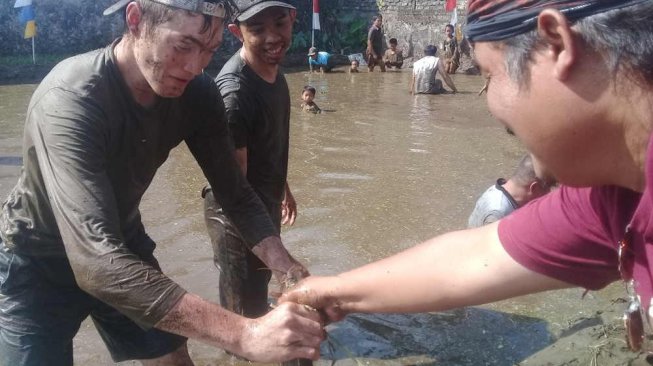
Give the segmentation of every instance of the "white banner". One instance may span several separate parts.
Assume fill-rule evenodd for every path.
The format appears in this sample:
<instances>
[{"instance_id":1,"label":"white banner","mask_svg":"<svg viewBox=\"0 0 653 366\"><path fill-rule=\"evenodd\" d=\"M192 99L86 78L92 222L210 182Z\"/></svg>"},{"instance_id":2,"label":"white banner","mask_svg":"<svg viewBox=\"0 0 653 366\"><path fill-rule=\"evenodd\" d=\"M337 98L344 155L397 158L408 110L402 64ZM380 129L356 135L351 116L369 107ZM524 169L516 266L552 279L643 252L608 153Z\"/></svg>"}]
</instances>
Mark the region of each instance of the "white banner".
<instances>
[{"instance_id":1,"label":"white banner","mask_svg":"<svg viewBox=\"0 0 653 366\"><path fill-rule=\"evenodd\" d=\"M313 29L316 30L320 30L320 26L319 13L313 13Z\"/></svg>"},{"instance_id":2,"label":"white banner","mask_svg":"<svg viewBox=\"0 0 653 366\"><path fill-rule=\"evenodd\" d=\"M457 23L458 18L457 13L457 9L455 8L452 13L451 20L450 19L450 24L454 26L454 29Z\"/></svg>"}]
</instances>

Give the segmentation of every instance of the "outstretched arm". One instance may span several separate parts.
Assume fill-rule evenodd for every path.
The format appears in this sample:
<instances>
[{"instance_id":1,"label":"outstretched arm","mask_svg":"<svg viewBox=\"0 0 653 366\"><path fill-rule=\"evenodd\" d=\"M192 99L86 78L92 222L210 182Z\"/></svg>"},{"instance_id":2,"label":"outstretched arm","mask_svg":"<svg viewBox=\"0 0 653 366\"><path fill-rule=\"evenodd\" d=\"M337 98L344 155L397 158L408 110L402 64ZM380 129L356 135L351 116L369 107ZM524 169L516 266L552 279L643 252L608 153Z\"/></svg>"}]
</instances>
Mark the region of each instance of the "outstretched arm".
<instances>
[{"instance_id":1,"label":"outstretched arm","mask_svg":"<svg viewBox=\"0 0 653 366\"><path fill-rule=\"evenodd\" d=\"M291 256L279 238L274 235L263 240L252 248L252 252L271 270L280 281L285 282L289 279L298 280L309 275L308 270L300 263ZM287 183L286 184L286 190L282 206L282 224L288 223L291 226L294 222L297 214L296 203ZM248 150L246 146L235 150L235 156L238 163L244 176L247 176L248 164Z\"/></svg>"},{"instance_id":2,"label":"outstretched arm","mask_svg":"<svg viewBox=\"0 0 653 366\"><path fill-rule=\"evenodd\" d=\"M567 283L547 277L529 270L519 264L508 255L499 240L497 229L498 222L479 228L445 234L393 256L333 277L311 277L303 281L293 290L282 297L282 301L287 300L303 303L325 310L331 320L338 320L348 313L361 312L365 313L382 312L413 312L438 311L465 306L481 304L540 291L570 287Z\"/></svg>"}]
</instances>

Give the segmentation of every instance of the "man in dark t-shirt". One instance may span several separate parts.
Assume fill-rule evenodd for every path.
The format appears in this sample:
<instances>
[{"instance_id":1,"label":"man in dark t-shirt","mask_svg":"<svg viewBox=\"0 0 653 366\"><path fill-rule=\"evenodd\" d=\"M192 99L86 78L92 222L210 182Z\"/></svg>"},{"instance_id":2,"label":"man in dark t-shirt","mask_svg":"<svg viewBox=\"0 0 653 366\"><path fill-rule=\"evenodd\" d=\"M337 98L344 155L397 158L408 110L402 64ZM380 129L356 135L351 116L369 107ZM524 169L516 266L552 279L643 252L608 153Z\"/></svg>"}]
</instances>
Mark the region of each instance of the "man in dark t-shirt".
<instances>
[{"instance_id":1,"label":"man in dark t-shirt","mask_svg":"<svg viewBox=\"0 0 653 366\"><path fill-rule=\"evenodd\" d=\"M318 317L298 304L282 304L263 319L248 319L189 293L162 273L154 254L155 244L145 232L138 205L159 167L165 162L171 149L184 141L214 188L221 203L254 251L265 252L282 245L278 232L261 201L240 172L224 118L224 106L214 82L201 72L221 43L227 9L222 1L200 2L201 8L179 0L120 1L104 13L122 12L128 28L123 36L106 48L64 60L47 75L32 96L27 113L23 151L24 167L18 182L0 211L0 365L73 365L73 339L85 317L91 316L114 361L147 360L157 364L192 364L186 346L186 336L261 362L278 362L292 358L318 356L322 332Z\"/></svg>"},{"instance_id":2,"label":"man in dark t-shirt","mask_svg":"<svg viewBox=\"0 0 653 366\"><path fill-rule=\"evenodd\" d=\"M373 18L373 23L368 32L366 54L366 58L368 65L368 69L371 73L378 64L382 72L385 72L385 64L383 60L383 41L382 20L382 15L378 15Z\"/></svg>"},{"instance_id":3,"label":"man in dark t-shirt","mask_svg":"<svg viewBox=\"0 0 653 366\"><path fill-rule=\"evenodd\" d=\"M293 224L296 216L296 205L287 183L290 110L290 96L285 77L279 71L279 65L291 43L292 27L295 17L295 8L286 2L254 1L237 1L240 11L228 29L243 43L243 47L227 62L215 80L225 102L227 119L236 150L236 158L248 180L265 205L278 232L282 223ZM272 268L258 258L249 248L241 235L248 234L237 231L231 222L231 215L224 212L209 190L205 192L205 216L214 251L214 261L220 272L220 301L225 308L248 317L261 316L268 311L268 283L273 272L282 282L293 282L309 274L307 270L281 247L269 255L277 260L276 266ZM265 43L265 39L275 39L275 43Z\"/></svg>"}]
</instances>

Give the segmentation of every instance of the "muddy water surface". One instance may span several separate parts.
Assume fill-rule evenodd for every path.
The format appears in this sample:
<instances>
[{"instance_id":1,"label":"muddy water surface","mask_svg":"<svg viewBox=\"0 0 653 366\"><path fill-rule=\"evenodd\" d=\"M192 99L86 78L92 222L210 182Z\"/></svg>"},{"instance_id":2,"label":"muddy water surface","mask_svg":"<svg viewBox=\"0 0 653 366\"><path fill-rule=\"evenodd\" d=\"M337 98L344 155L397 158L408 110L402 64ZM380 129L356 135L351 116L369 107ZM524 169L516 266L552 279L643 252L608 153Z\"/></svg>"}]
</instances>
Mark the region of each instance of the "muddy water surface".
<instances>
[{"instance_id":1,"label":"muddy water surface","mask_svg":"<svg viewBox=\"0 0 653 366\"><path fill-rule=\"evenodd\" d=\"M509 176L525 149L494 120L486 109L485 98L476 95L483 83L479 76L454 75L460 94L435 96L410 96L407 92L410 70L397 72L348 74L338 72L325 75L296 72L287 74L293 100L289 182L298 203L299 215L295 226L284 229L283 238L289 250L315 274L335 274L397 252L446 231L463 228L478 196L499 177ZM498 365L560 363L573 360L587 365L601 350L600 342L613 342L619 350L621 334L580 338L587 329L609 328L619 314L612 301L622 293L618 286L580 298L583 292L577 289L529 296L500 303L433 314L395 315L353 315L329 328L334 351L324 343L320 365L377 365ZM217 276L201 212L200 192L205 179L184 145L174 149L143 200L142 211L146 228L158 244L156 254L165 272L187 289L213 301L217 299ZM0 194L4 198L15 182L20 166L21 136L26 107L35 85L0 86ZM76 365L108 365L112 363L91 321L85 321L74 343ZM242 364L221 351L190 341L191 354L197 365ZM317 89L316 102L324 112L316 116L299 111L301 88L308 83ZM571 355L555 362L559 355Z\"/></svg>"}]
</instances>

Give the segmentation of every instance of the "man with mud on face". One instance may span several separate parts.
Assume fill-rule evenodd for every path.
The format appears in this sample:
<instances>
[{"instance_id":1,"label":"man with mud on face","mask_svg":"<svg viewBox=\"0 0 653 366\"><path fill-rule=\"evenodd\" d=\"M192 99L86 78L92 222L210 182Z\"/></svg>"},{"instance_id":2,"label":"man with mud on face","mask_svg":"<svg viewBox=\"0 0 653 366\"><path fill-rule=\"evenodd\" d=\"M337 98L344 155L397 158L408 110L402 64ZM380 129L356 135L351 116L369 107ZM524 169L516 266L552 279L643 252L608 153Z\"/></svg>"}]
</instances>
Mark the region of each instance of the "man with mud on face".
<instances>
[{"instance_id":1,"label":"man with mud on face","mask_svg":"<svg viewBox=\"0 0 653 366\"><path fill-rule=\"evenodd\" d=\"M225 65L215 80L224 100L228 125L236 148L236 158L245 176L266 207L278 233L282 224L293 224L297 213L296 204L287 182L290 116L290 97L287 82L280 70L280 64L291 44L292 30L296 14L295 8L286 1L246 0L236 0L238 10L227 29L244 44ZM268 312L268 284L273 273L281 284L291 284L308 275L306 268L294 259L278 241L276 246L270 245L251 248L241 234L247 234L233 225L231 214L224 211L219 203L214 198L210 187L204 190L205 217L214 252L214 261L220 272L219 288L221 305L227 309L247 317L258 317Z\"/></svg>"},{"instance_id":2,"label":"man with mud on face","mask_svg":"<svg viewBox=\"0 0 653 366\"><path fill-rule=\"evenodd\" d=\"M580 0L469 0L466 35L475 45L476 61L489 82L486 101L493 115L520 138L534 157L562 184L559 189L525 206L506 218L483 227L444 234L396 255L333 277L309 277L282 298L321 308L335 321L352 312L410 312L435 311L485 303L536 292L578 286L594 291L620 279L626 283L631 301L625 315L631 349L638 350L643 340L641 320L652 317L651 297L653 290L653 29L653 2L649 0L604 1Z\"/></svg>"},{"instance_id":3,"label":"man with mud on face","mask_svg":"<svg viewBox=\"0 0 653 366\"><path fill-rule=\"evenodd\" d=\"M55 66L33 94L27 114L24 142L24 168L18 182L3 205L0 222L0 365L73 365L72 341L82 321L90 315L115 361L137 359L147 365L192 365L186 346L186 336L260 362L278 362L299 357L317 358L323 334L317 313L297 304L283 304L257 320L239 316L184 290L161 272L153 253L155 244L144 231L138 207L142 196L172 148L184 141L213 187L216 196L249 245L257 249L280 246L279 235L264 206L239 170L224 117L224 106L214 82L202 72L221 42L228 9L223 1L181 0L121 0L105 11L105 15L121 10L127 26L125 34L106 48L68 59Z\"/></svg>"}]
</instances>

